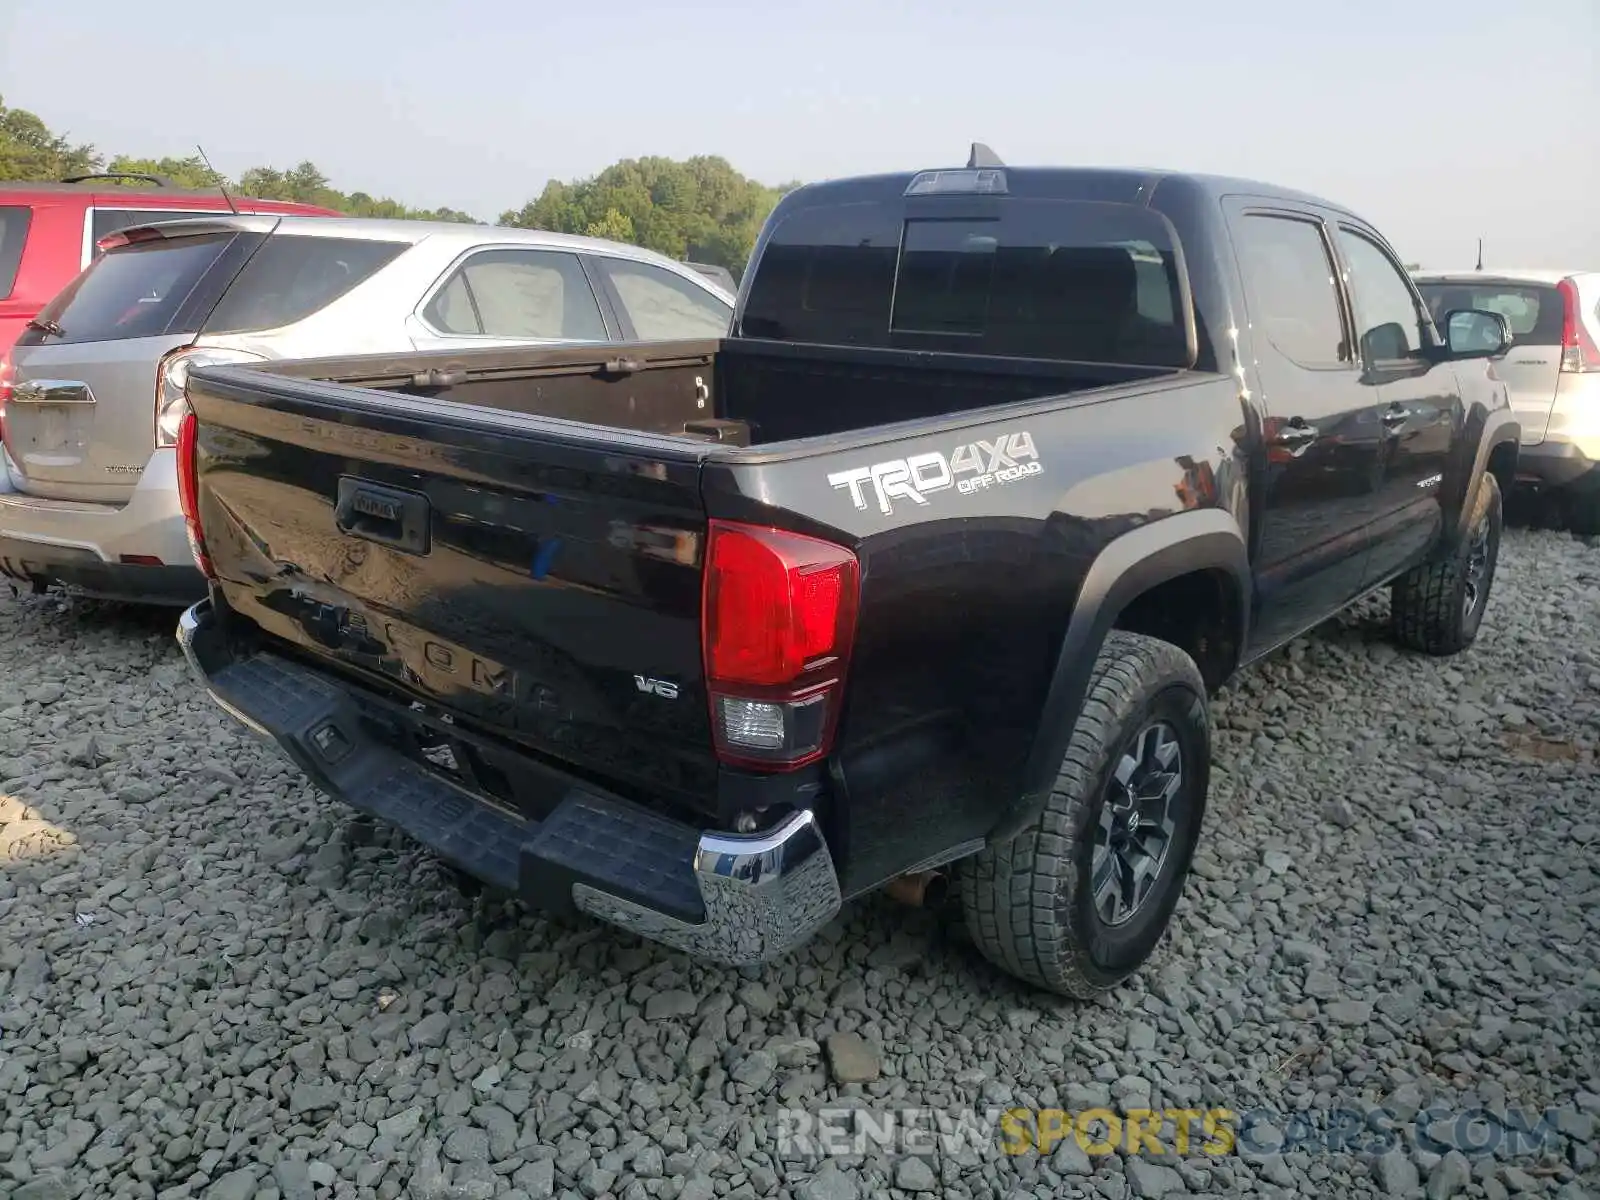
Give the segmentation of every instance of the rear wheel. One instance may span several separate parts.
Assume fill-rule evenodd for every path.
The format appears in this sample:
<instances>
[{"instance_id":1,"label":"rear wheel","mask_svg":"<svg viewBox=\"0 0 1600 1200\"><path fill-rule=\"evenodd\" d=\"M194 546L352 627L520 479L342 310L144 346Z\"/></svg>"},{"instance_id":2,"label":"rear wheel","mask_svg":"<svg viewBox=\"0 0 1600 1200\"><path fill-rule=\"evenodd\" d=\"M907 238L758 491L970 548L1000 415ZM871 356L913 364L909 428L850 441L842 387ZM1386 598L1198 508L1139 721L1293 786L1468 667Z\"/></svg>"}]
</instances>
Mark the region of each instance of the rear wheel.
<instances>
[{"instance_id":1,"label":"rear wheel","mask_svg":"<svg viewBox=\"0 0 1600 1200\"><path fill-rule=\"evenodd\" d=\"M1443 557L1415 567L1391 584L1391 621L1397 640L1408 648L1436 656L1451 656L1470 646L1475 639L1487 605L1496 568L1502 525L1502 500L1497 478L1486 471L1480 478L1464 538Z\"/></svg>"},{"instance_id":2,"label":"rear wheel","mask_svg":"<svg viewBox=\"0 0 1600 1200\"><path fill-rule=\"evenodd\" d=\"M1198 667L1181 649L1153 638L1117 631L1109 635L1098 657L1087 697L1044 811L1033 825L1008 843L988 848L961 865L961 895L968 928L981 953L1008 973L1053 992L1085 998L1115 987L1145 963L1163 937L1181 892L1204 815L1211 751L1206 692Z\"/></svg>"}]
</instances>

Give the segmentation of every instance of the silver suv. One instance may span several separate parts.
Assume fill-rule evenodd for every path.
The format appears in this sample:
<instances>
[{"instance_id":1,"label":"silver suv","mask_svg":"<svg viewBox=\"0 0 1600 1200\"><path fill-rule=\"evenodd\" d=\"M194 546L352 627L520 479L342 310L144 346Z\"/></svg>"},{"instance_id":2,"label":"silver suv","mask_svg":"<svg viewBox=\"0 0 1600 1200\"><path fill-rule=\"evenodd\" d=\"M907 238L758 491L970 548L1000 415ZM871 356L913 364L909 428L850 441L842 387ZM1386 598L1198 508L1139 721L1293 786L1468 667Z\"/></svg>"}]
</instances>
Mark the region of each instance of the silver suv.
<instances>
[{"instance_id":1,"label":"silver suv","mask_svg":"<svg viewBox=\"0 0 1600 1200\"><path fill-rule=\"evenodd\" d=\"M1513 340L1508 350L1492 361L1496 373L1505 381L1522 429L1516 481L1558 498L1571 531L1586 535L1600 534L1600 272L1467 270L1416 272L1413 277L1438 322L1452 309L1490 310L1505 316Z\"/></svg>"},{"instance_id":2,"label":"silver suv","mask_svg":"<svg viewBox=\"0 0 1600 1200\"><path fill-rule=\"evenodd\" d=\"M0 393L0 574L39 590L60 583L102 598L183 604L204 594L190 555L177 492L174 451L187 371L195 364L386 353L454 347L721 337L729 327L735 297L695 268L633 246L535 231L410 221L227 215L128 228L109 235L104 253L41 312L10 351L12 383Z\"/></svg>"}]
</instances>

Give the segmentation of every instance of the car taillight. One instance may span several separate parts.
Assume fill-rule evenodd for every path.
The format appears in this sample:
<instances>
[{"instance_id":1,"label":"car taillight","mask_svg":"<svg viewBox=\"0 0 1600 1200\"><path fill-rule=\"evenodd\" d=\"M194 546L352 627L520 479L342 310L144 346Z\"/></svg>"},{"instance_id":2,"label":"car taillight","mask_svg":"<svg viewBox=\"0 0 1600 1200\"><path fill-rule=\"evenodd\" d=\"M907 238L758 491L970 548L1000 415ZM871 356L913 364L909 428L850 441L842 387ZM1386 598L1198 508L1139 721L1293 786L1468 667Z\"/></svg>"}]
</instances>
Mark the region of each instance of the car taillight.
<instances>
[{"instance_id":1,"label":"car taillight","mask_svg":"<svg viewBox=\"0 0 1600 1200\"><path fill-rule=\"evenodd\" d=\"M191 553L197 566L208 579L215 579L215 574L206 549L199 513L198 494L198 472L196 458L197 418L191 410L181 416L176 433L176 463L179 500Z\"/></svg>"},{"instance_id":2,"label":"car taillight","mask_svg":"<svg viewBox=\"0 0 1600 1200\"><path fill-rule=\"evenodd\" d=\"M183 347L169 353L159 363L157 373L155 419L156 444L159 449L176 445L180 420L189 409L185 391L189 371L196 366L264 361L263 356L248 352L228 349L201 347Z\"/></svg>"},{"instance_id":3,"label":"car taillight","mask_svg":"<svg viewBox=\"0 0 1600 1200\"><path fill-rule=\"evenodd\" d=\"M1584 324L1580 307L1580 299L1575 281L1567 277L1557 285L1563 304L1562 342L1560 371L1566 373L1582 373L1600 370L1600 349Z\"/></svg>"},{"instance_id":4,"label":"car taillight","mask_svg":"<svg viewBox=\"0 0 1600 1200\"><path fill-rule=\"evenodd\" d=\"M822 540L765 527L715 520L710 523L703 583L702 644L714 739L719 759L730 764L791 770L828 755L836 729L856 623L860 574L858 560L849 549Z\"/></svg>"}]
</instances>

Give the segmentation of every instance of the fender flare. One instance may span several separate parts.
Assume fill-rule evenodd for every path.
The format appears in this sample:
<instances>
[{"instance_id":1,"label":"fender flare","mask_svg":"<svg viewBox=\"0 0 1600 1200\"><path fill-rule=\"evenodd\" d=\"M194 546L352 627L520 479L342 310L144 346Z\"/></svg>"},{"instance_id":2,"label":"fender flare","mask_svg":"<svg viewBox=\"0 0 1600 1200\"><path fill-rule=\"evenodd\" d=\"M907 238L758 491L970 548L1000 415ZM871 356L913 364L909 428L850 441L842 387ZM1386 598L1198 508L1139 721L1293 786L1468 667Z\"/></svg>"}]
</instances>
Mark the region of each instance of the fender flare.
<instances>
[{"instance_id":1,"label":"fender flare","mask_svg":"<svg viewBox=\"0 0 1600 1200\"><path fill-rule=\"evenodd\" d=\"M1474 456L1459 492L1450 497L1451 506L1445 526L1447 547L1455 547L1467 534L1466 524L1470 514L1472 499L1482 475L1487 469L1489 459L1498 447L1509 444L1515 452L1520 450L1521 427L1515 411L1507 409L1486 411L1479 435L1474 443Z\"/></svg>"},{"instance_id":2,"label":"fender flare","mask_svg":"<svg viewBox=\"0 0 1600 1200\"><path fill-rule=\"evenodd\" d=\"M1097 654L1120 613L1133 598L1155 586L1199 570L1221 570L1234 581L1237 594L1235 645L1244 647L1254 590L1246 542L1234 516L1223 508L1188 510L1124 533L1107 544L1094 559L1081 584L1063 640L1023 774L1021 794L1003 811L988 835L990 845L1009 840L1031 826L1045 806L1087 692Z\"/></svg>"}]
</instances>

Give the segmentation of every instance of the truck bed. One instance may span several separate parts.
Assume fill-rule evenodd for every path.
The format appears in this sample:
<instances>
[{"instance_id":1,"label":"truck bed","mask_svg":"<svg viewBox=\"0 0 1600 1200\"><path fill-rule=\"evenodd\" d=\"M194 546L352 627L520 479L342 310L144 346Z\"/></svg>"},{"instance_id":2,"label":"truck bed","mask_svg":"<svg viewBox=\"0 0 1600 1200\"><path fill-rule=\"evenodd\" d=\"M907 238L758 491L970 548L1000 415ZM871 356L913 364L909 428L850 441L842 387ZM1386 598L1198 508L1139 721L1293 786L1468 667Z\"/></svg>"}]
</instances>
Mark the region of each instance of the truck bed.
<instances>
[{"instance_id":1,"label":"truck bed","mask_svg":"<svg viewBox=\"0 0 1600 1200\"><path fill-rule=\"evenodd\" d=\"M682 341L591 347L476 351L465 355L428 352L402 357L300 360L262 365L265 372L623 430L703 439L733 436L740 445L769 448L778 443L835 435L1177 374L1163 368L736 340Z\"/></svg>"}]
</instances>

